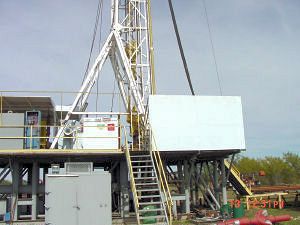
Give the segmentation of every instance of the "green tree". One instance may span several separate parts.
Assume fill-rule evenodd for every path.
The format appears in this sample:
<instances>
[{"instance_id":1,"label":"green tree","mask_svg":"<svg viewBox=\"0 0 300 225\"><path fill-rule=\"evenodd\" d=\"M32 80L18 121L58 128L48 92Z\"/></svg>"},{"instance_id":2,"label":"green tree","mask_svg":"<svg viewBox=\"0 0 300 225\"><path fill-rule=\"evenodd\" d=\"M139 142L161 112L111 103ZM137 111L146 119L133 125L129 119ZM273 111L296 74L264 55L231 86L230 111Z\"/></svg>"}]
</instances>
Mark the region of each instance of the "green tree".
<instances>
[{"instance_id":1,"label":"green tree","mask_svg":"<svg viewBox=\"0 0 300 225\"><path fill-rule=\"evenodd\" d=\"M300 156L296 154L288 152L283 155L283 158L286 163L292 171L289 175L292 179L291 183L295 184L299 184L300 182Z\"/></svg>"},{"instance_id":2,"label":"green tree","mask_svg":"<svg viewBox=\"0 0 300 225\"><path fill-rule=\"evenodd\" d=\"M266 184L273 185L283 184L287 184L291 183L292 179L291 174L292 174L292 170L288 165L282 158L269 156L262 160L262 167L266 174L265 181L266 179Z\"/></svg>"},{"instance_id":3,"label":"green tree","mask_svg":"<svg viewBox=\"0 0 300 225\"><path fill-rule=\"evenodd\" d=\"M242 174L248 175L252 174L256 174L262 169L261 160L247 157L243 157L239 159L238 159L235 165L239 170L241 173Z\"/></svg>"}]
</instances>

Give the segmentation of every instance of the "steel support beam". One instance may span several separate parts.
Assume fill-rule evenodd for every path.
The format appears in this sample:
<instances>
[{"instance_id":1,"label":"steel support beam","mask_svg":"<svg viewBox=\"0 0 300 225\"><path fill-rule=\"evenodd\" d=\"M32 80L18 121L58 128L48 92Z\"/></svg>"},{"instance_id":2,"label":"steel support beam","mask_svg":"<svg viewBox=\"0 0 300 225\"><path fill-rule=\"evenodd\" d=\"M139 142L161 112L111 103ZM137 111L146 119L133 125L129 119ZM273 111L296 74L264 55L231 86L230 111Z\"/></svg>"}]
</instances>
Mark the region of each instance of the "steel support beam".
<instances>
[{"instance_id":1,"label":"steel support beam","mask_svg":"<svg viewBox=\"0 0 300 225\"><path fill-rule=\"evenodd\" d=\"M226 178L227 178L226 174L224 160L226 159L222 158L221 161L221 168L222 184L222 195L223 205L226 204L227 204L227 192L226 188L227 182Z\"/></svg>"},{"instance_id":2,"label":"steel support beam","mask_svg":"<svg viewBox=\"0 0 300 225\"><path fill-rule=\"evenodd\" d=\"M20 173L20 169L19 162L17 161L13 161L12 166L12 190L11 207L11 213L12 219L13 221L18 219L18 199L19 189Z\"/></svg>"},{"instance_id":3,"label":"steel support beam","mask_svg":"<svg viewBox=\"0 0 300 225\"><path fill-rule=\"evenodd\" d=\"M185 203L185 213L190 213L190 180L189 165L187 160L184 160L184 180L185 196L186 200Z\"/></svg>"},{"instance_id":4,"label":"steel support beam","mask_svg":"<svg viewBox=\"0 0 300 225\"><path fill-rule=\"evenodd\" d=\"M32 220L36 220L37 218L37 202L38 200L37 195L39 179L39 169L38 164L37 162L33 162L32 169L32 202Z\"/></svg>"},{"instance_id":5,"label":"steel support beam","mask_svg":"<svg viewBox=\"0 0 300 225\"><path fill-rule=\"evenodd\" d=\"M120 161L120 197L121 203L120 208L121 216L122 218L129 217L129 198L128 175L128 171L126 161Z\"/></svg>"}]
</instances>

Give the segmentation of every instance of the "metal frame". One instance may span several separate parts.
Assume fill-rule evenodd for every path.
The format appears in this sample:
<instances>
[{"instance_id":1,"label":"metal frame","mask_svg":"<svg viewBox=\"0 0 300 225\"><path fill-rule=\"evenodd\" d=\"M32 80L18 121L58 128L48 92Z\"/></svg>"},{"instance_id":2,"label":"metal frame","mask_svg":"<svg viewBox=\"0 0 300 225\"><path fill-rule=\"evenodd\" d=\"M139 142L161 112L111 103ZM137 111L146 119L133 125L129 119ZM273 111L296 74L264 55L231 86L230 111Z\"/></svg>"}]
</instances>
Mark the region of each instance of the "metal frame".
<instances>
[{"instance_id":1,"label":"metal frame","mask_svg":"<svg viewBox=\"0 0 300 225\"><path fill-rule=\"evenodd\" d=\"M86 107L87 101L91 91L108 56L109 56L121 94L125 108L132 109L131 102L136 106L138 114L144 115L147 102L149 95L153 92L152 83L154 80L151 68L153 68L153 48L148 48L152 42L152 35L148 28L152 25L148 21L150 10L149 0L111 0L111 15L112 29L105 42L99 54L84 81L70 109L61 125L65 125L79 104L80 111L84 111ZM56 136L50 148L55 149L58 140L62 134L64 129L62 126L58 131ZM128 50L126 53L126 48L133 48Z\"/></svg>"}]
</instances>

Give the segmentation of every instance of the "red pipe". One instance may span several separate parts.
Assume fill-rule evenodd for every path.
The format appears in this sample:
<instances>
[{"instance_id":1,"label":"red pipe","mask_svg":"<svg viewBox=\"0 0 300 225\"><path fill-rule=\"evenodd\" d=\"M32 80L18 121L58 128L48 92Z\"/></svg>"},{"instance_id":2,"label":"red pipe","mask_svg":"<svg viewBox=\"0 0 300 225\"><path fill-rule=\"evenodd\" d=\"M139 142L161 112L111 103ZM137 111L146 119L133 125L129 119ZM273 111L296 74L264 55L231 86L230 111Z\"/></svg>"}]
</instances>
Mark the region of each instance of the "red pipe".
<instances>
[{"instance_id":1,"label":"red pipe","mask_svg":"<svg viewBox=\"0 0 300 225\"><path fill-rule=\"evenodd\" d=\"M250 219L245 217L244 218L236 219L232 219L225 221L217 223L217 225L271 225L274 223L280 222L287 221L291 220L293 218L289 215L270 216L269 217L266 210L259 210L256 214L254 218Z\"/></svg>"}]
</instances>

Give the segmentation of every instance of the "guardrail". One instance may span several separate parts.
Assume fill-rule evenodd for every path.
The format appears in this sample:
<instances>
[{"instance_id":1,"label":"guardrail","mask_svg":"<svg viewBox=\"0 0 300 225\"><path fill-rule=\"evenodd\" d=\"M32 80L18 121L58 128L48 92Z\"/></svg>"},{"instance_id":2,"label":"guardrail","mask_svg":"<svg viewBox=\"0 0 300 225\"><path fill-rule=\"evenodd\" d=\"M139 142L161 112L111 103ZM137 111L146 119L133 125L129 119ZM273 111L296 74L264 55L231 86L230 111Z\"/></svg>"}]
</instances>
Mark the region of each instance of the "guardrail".
<instances>
[{"instance_id":1,"label":"guardrail","mask_svg":"<svg viewBox=\"0 0 300 225\"><path fill-rule=\"evenodd\" d=\"M68 106L79 92L71 91L46 91L38 90L34 91L18 90L0 90L0 130L2 130L2 136L0 133L0 141L12 139L22 139L24 143L24 148L20 149L34 149L37 147L32 146L32 142L38 139L44 144L39 148L44 149L50 148L49 144L56 136L56 131L54 130L66 126L71 129L76 130L76 128L68 125L62 124L59 126L64 120L66 113L68 113ZM73 112L72 114L78 121L82 116L95 117L101 116L106 117L117 117L119 121L119 126L115 128L120 130L121 123L128 124L126 127L130 136L127 137L130 143L129 148L133 150L141 149L141 143L143 139L141 124L142 118L143 116L138 114L132 110L129 112L122 112L122 110L128 110L123 105L122 99L120 93L100 92L90 92L91 98L96 101L95 107L97 111L89 111L94 109L94 103L89 105L88 110L83 112L79 111ZM27 111L41 111L41 121L40 125L26 126L8 126L3 115L8 112L17 113L24 113ZM80 132L74 131L73 135L62 135L59 139L60 141L73 139L74 142L78 142L85 138L93 139L98 138L107 139L112 137L95 137L91 135L83 137L79 136ZM104 104L110 108L105 112L99 112L98 109L99 108L98 99L101 95L101 101L107 97L109 100L109 104ZM9 133L3 135L5 128L8 131L13 128L18 129L23 129L23 135L19 131L18 135L9 135ZM124 137L120 134L118 138L120 145L124 145ZM44 132L36 134L35 129L43 130ZM43 101L43 102L43 106L39 106L38 101ZM47 119L47 115L51 115L50 123ZM25 147L25 142L31 143L26 148ZM133 133L134 127L137 131L137 135ZM114 108L118 112L111 112ZM47 101L47 108L44 104ZM14 98L23 98L22 100ZM118 150L122 150L120 146ZM10 101L14 102L12 105Z\"/></svg>"},{"instance_id":2,"label":"guardrail","mask_svg":"<svg viewBox=\"0 0 300 225\"><path fill-rule=\"evenodd\" d=\"M48 149L51 144L51 140L55 138L55 130L56 130L63 126L32 125L31 125L24 125L20 126L0 126L0 130L2 134L0 137L0 141L2 141L0 149L4 147L5 141L14 140L22 140L23 144L21 149ZM129 126L126 127L121 125L113 126L117 133L113 136L108 134L100 136L96 133L94 134L86 135L81 131L90 128L96 130L96 129L109 129L109 126L103 126L99 128L99 126L87 126L77 125L75 126L70 126L64 127L69 130L63 135L59 138L60 141L56 149L84 149L84 146L80 146L83 141L87 139L93 144L93 142L98 143L100 139L107 141L109 140L117 143L118 148L106 149L107 150L121 150L121 145L124 145L124 137L122 136L120 130L122 126L124 130L125 129L129 129ZM20 136L11 134L11 131L16 131L16 130L24 135ZM34 147L36 139L41 143ZM99 149L104 149L102 148L100 144ZM11 149L5 148L6 151ZM41 132L42 129L45 132ZM25 137L25 133L27 134Z\"/></svg>"},{"instance_id":3,"label":"guardrail","mask_svg":"<svg viewBox=\"0 0 300 225\"><path fill-rule=\"evenodd\" d=\"M150 140L151 138L150 144L151 142L150 150L153 156L154 160L153 159L156 169L157 167L157 173L161 188L162 192L164 195L165 200L167 208L167 211L169 223L170 224L172 225L173 216L172 215L172 210L173 202L167 179L165 172L163 163L160 156L159 150L158 150L154 135L152 130L150 130Z\"/></svg>"}]
</instances>

